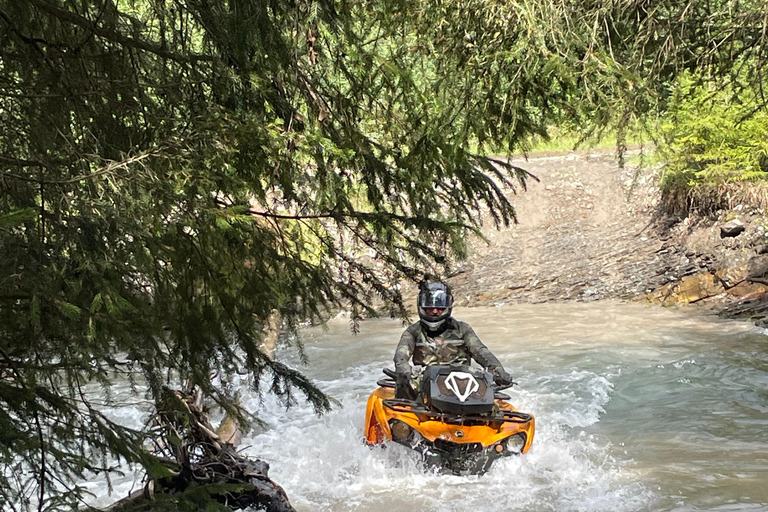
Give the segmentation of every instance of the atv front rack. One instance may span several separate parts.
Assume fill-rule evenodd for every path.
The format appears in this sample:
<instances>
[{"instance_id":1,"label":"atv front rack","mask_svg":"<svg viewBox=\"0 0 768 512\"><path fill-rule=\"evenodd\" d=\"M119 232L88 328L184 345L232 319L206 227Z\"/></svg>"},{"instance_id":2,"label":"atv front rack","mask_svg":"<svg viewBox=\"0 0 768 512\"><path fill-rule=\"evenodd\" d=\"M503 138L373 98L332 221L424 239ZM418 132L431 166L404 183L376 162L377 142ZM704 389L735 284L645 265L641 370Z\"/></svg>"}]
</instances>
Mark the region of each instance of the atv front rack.
<instances>
[{"instance_id":1,"label":"atv front rack","mask_svg":"<svg viewBox=\"0 0 768 512\"><path fill-rule=\"evenodd\" d=\"M426 421L421 419L422 416L430 419L438 419L446 423L457 424L461 424L469 421L492 422L496 421L523 424L532 421L532 415L523 412L500 409L496 412L492 414L475 414L459 415L441 412L427 409L421 404L412 400L395 398L381 400L384 406L396 412L409 413L419 416L419 421Z\"/></svg>"}]
</instances>

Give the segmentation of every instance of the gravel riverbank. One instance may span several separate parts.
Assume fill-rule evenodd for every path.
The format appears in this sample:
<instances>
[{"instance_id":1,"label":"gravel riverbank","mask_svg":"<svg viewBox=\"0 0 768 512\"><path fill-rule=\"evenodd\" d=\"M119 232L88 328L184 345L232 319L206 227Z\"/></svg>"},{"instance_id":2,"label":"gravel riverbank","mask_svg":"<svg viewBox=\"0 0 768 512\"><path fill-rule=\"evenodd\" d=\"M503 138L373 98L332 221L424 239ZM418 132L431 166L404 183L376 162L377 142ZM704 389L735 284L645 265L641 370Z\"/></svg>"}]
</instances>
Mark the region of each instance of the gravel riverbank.
<instances>
[{"instance_id":1,"label":"gravel riverbank","mask_svg":"<svg viewBox=\"0 0 768 512\"><path fill-rule=\"evenodd\" d=\"M732 210L719 212L716 218L673 218L659 213L658 169L651 166L628 165L621 170L611 152L585 151L534 157L512 162L531 172L540 181L528 180L528 191L509 192L509 198L516 207L519 223L501 231L495 231L488 221L487 242L478 239L470 241L470 257L458 265L450 281L456 291L457 305L479 305L557 301L591 301L603 299L645 300L664 305L687 303L711 312L761 320L765 290L760 278L768 273L767 224L762 211L743 205L734 205ZM723 228L729 223L738 225L737 234L724 234ZM643 156L636 151L630 161L641 161Z\"/></svg>"}]
</instances>

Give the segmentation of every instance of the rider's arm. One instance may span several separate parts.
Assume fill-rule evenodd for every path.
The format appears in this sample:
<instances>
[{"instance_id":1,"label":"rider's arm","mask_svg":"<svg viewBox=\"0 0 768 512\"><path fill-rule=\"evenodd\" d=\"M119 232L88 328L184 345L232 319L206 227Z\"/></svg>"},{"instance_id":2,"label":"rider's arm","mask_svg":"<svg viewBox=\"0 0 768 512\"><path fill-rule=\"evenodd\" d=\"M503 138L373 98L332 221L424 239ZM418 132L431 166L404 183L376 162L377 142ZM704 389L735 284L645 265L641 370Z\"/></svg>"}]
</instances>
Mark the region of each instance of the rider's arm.
<instances>
[{"instance_id":1,"label":"rider's arm","mask_svg":"<svg viewBox=\"0 0 768 512\"><path fill-rule=\"evenodd\" d=\"M473 359L477 361L482 367L488 370L492 370L498 368L503 368L499 360L493 354L483 343L468 324L464 322L459 322L459 326L462 337Z\"/></svg>"},{"instance_id":2,"label":"rider's arm","mask_svg":"<svg viewBox=\"0 0 768 512\"><path fill-rule=\"evenodd\" d=\"M394 360L396 372L406 374L410 374L412 369L410 362L412 356L415 348L416 336L412 325L404 331L398 344L395 353ZM414 325L418 327L418 323Z\"/></svg>"},{"instance_id":3,"label":"rider's arm","mask_svg":"<svg viewBox=\"0 0 768 512\"><path fill-rule=\"evenodd\" d=\"M505 387L513 385L512 377L503 367L500 362L480 340L469 325L462 322L460 326L464 341L468 348L472 357L487 370L492 372L496 384Z\"/></svg>"}]
</instances>

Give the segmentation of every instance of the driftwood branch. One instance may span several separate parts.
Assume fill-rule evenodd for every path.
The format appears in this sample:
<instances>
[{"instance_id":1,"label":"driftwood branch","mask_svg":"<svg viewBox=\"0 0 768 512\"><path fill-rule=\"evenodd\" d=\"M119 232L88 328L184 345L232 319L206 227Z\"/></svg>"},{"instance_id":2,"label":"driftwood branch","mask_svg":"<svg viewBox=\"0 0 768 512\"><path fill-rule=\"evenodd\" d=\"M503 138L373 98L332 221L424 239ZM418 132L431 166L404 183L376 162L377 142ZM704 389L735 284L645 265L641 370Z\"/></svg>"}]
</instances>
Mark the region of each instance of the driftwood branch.
<instances>
[{"instance_id":1,"label":"driftwood branch","mask_svg":"<svg viewBox=\"0 0 768 512\"><path fill-rule=\"evenodd\" d=\"M150 498L157 493L177 494L184 492L191 484L206 485L237 484L243 487L235 492L222 492L214 497L233 509L255 508L269 512L295 512L284 490L268 477L269 464L261 460L243 457L236 449L241 435L236 421L227 415L218 430L213 427L202 405L202 393L196 388L188 393L177 391L160 404L153 422L160 439L157 455L169 465L176 468L172 477L148 482L144 488L112 506L108 510L118 511L123 505Z\"/></svg>"}]
</instances>

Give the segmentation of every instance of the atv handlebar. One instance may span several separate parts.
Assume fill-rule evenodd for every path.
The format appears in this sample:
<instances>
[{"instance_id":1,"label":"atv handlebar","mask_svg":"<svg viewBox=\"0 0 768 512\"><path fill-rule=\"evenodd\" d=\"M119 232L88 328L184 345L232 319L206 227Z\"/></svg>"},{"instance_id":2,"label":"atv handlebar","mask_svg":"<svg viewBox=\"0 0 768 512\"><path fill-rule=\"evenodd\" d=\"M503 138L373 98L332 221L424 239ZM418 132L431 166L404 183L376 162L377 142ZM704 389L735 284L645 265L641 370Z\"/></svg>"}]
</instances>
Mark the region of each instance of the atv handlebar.
<instances>
[{"instance_id":1,"label":"atv handlebar","mask_svg":"<svg viewBox=\"0 0 768 512\"><path fill-rule=\"evenodd\" d=\"M512 382L507 385L499 385L494 382L494 390L498 392L499 391L510 388L519 383L515 382ZM397 379L398 373L395 371L388 368L383 368L382 370L385 375L395 380Z\"/></svg>"},{"instance_id":2,"label":"atv handlebar","mask_svg":"<svg viewBox=\"0 0 768 512\"><path fill-rule=\"evenodd\" d=\"M390 368L385 368L382 370L384 374L391 378L396 379L397 375L397 373L393 370L388 369Z\"/></svg>"}]
</instances>

